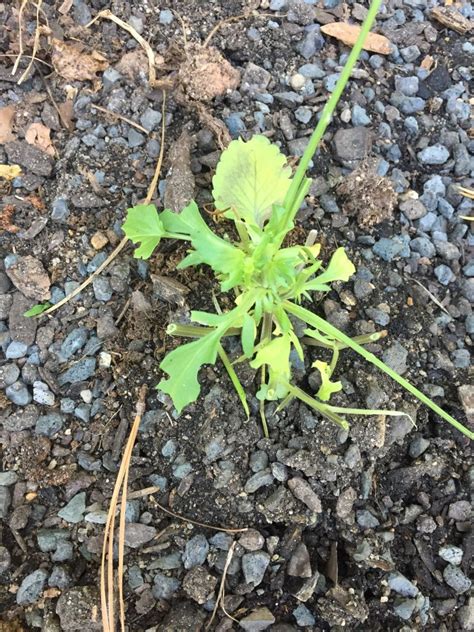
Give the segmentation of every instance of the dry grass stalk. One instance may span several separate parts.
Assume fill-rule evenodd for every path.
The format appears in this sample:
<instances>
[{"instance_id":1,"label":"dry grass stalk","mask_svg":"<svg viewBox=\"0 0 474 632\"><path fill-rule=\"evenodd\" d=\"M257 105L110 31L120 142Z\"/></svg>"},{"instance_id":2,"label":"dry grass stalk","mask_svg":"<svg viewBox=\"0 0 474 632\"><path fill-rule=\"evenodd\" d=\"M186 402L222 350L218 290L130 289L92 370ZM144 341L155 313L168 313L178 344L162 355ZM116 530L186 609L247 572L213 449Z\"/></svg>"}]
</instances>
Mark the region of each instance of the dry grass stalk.
<instances>
[{"instance_id":1,"label":"dry grass stalk","mask_svg":"<svg viewBox=\"0 0 474 632\"><path fill-rule=\"evenodd\" d=\"M232 620L237 623L239 623L238 620L231 616L226 610L224 605L225 591L225 582L228 570L235 550L236 542L234 541L229 549L226 559L220 584L218 594L211 618L206 627L206 631L210 628L213 622L217 612L219 605L222 609L225 615Z\"/></svg>"},{"instance_id":2,"label":"dry grass stalk","mask_svg":"<svg viewBox=\"0 0 474 632\"><path fill-rule=\"evenodd\" d=\"M115 607L114 574L113 560L115 520L119 496L122 490L122 501L120 509L118 547L118 572L117 577L120 608L120 623L122 632L125 632L125 606L123 598L123 568L126 506L128 475L132 453L141 420L145 410L145 400L147 388L144 384L140 390L136 408L136 414L126 446L114 488L104 531L104 538L101 561L100 585L103 632L115 632Z\"/></svg>"},{"instance_id":3,"label":"dry grass stalk","mask_svg":"<svg viewBox=\"0 0 474 632\"><path fill-rule=\"evenodd\" d=\"M17 84L20 84L27 78L35 60L37 52L39 47L39 43L41 31L39 21L39 16L41 9L42 0L38 0L38 2L36 5L36 23L34 39L33 47L32 56L30 60L26 69L19 79ZM21 32L21 24L20 26L20 34Z\"/></svg>"},{"instance_id":4,"label":"dry grass stalk","mask_svg":"<svg viewBox=\"0 0 474 632\"><path fill-rule=\"evenodd\" d=\"M115 259L128 243L128 238L124 237L121 241L104 262L82 283L64 298L43 312L39 316L49 315L64 305L90 285L95 278ZM162 114L161 143L160 151L154 175L147 194L144 204L150 203L156 189L163 160L164 154L165 126L165 115L166 93L163 92Z\"/></svg>"},{"instance_id":5,"label":"dry grass stalk","mask_svg":"<svg viewBox=\"0 0 474 632\"><path fill-rule=\"evenodd\" d=\"M99 12L86 26L87 29L99 19L103 18L108 19L114 22L129 33L140 45L144 50L148 59L149 80L150 86L155 86L156 84L155 57L150 45L133 27L113 14L110 10L107 9Z\"/></svg>"}]
</instances>

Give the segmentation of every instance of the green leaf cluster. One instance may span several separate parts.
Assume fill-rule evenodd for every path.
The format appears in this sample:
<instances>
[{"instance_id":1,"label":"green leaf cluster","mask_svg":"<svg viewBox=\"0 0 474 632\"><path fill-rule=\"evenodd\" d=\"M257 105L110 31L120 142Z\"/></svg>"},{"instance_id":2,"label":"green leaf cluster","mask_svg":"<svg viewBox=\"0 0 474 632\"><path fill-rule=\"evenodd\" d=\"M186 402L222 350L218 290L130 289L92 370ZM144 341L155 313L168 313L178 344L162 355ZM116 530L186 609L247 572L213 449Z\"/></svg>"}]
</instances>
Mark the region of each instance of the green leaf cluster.
<instances>
[{"instance_id":1,"label":"green leaf cluster","mask_svg":"<svg viewBox=\"0 0 474 632\"><path fill-rule=\"evenodd\" d=\"M236 239L218 235L206 224L194 200L178 214L168 210L158 212L154 204L130 208L122 230L137 245L135 257L147 259L164 237L189 242L188 253L177 267L205 265L211 268L220 283L222 292L234 292L234 307L225 313L191 312L191 325L173 325L172 334L196 338L171 351L159 365L166 375L157 387L169 395L178 411L195 401L200 394L199 371L204 364L214 364L219 355L248 414L248 408L244 390L234 370L235 363L246 361L261 374L261 383L257 396L261 402L279 400L281 408L296 396L324 416L346 428L348 423L341 414L374 414L372 410L342 409L329 403L332 396L342 390L342 382L333 379L341 349L350 346L372 361L362 345L375 339L373 334L364 340L352 340L299 304L304 299L312 302L314 294L329 291L333 282L347 282L356 270L343 248L337 248L325 266L320 256L320 244L285 245L301 201L306 193L308 182L304 177L296 187L285 157L266 137L256 135L246 143L240 139L232 142L222 155L213 178L213 197L216 210L235 225ZM308 345L322 347L333 356L329 362L323 357L316 359L312 365L319 373L322 383L316 393L310 395L294 385L292 378L293 363L298 356L302 362ZM222 342L227 335L240 335L242 356L232 363L225 353ZM307 325L303 339L298 338L294 326L295 317ZM389 368L376 358L379 368L390 374ZM447 421L458 423L442 411Z\"/></svg>"}]
</instances>

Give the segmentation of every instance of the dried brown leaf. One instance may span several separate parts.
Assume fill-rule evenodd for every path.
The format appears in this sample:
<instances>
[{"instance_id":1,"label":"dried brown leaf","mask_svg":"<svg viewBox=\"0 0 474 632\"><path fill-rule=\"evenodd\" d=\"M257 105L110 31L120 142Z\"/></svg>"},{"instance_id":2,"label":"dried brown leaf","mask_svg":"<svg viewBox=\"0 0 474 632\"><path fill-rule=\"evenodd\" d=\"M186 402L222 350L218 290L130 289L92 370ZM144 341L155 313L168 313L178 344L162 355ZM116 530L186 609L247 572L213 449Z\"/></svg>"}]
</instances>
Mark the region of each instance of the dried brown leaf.
<instances>
[{"instance_id":1,"label":"dried brown leaf","mask_svg":"<svg viewBox=\"0 0 474 632\"><path fill-rule=\"evenodd\" d=\"M14 205L5 205L0 212L0 234L3 232L7 232L14 233L20 229L12 222L15 209Z\"/></svg>"},{"instance_id":2,"label":"dried brown leaf","mask_svg":"<svg viewBox=\"0 0 474 632\"><path fill-rule=\"evenodd\" d=\"M13 133L13 121L15 114L15 110L13 106L7 106L0 109L0 143L4 143L9 142L15 140L15 137Z\"/></svg>"},{"instance_id":3,"label":"dried brown leaf","mask_svg":"<svg viewBox=\"0 0 474 632\"><path fill-rule=\"evenodd\" d=\"M37 147L52 157L56 154L50 138L50 134L51 130L42 123L32 123L25 132L25 139L28 143Z\"/></svg>"},{"instance_id":4,"label":"dried brown leaf","mask_svg":"<svg viewBox=\"0 0 474 632\"><path fill-rule=\"evenodd\" d=\"M95 51L88 53L82 52L82 46L77 44L70 44L53 38L52 43L53 50L52 55L52 63L57 73L62 77L68 81L74 81L89 80L93 81L97 79L96 73L103 71L109 66L107 59L102 55Z\"/></svg>"},{"instance_id":5,"label":"dried brown leaf","mask_svg":"<svg viewBox=\"0 0 474 632\"><path fill-rule=\"evenodd\" d=\"M0 164L0 178L7 180L11 180L21 175L21 167L18 165L12 165Z\"/></svg>"},{"instance_id":6,"label":"dried brown leaf","mask_svg":"<svg viewBox=\"0 0 474 632\"><path fill-rule=\"evenodd\" d=\"M443 7L434 7L431 12L431 17L432 17L443 25L461 34L465 34L473 28L473 23L469 20L453 6L447 6Z\"/></svg>"},{"instance_id":7,"label":"dried brown leaf","mask_svg":"<svg viewBox=\"0 0 474 632\"><path fill-rule=\"evenodd\" d=\"M336 22L321 26L321 31L325 34L335 38L350 46L354 45L360 33L362 27L355 25L349 24L342 22ZM363 49L376 53L386 55L391 53L393 47L389 39L382 35L369 32L363 45Z\"/></svg>"}]
</instances>

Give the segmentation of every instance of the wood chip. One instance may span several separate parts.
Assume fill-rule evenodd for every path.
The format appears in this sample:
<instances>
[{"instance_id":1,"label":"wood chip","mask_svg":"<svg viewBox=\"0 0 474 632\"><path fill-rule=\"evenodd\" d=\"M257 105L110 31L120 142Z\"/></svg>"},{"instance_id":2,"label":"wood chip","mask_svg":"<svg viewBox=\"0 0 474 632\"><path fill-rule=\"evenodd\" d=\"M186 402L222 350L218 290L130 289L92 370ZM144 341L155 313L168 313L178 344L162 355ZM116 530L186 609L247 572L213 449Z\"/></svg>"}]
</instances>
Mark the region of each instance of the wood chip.
<instances>
[{"instance_id":1,"label":"wood chip","mask_svg":"<svg viewBox=\"0 0 474 632\"><path fill-rule=\"evenodd\" d=\"M37 147L46 153L51 156L55 156L55 151L51 141L50 134L51 130L41 123L32 123L25 132L25 139L28 143Z\"/></svg>"},{"instance_id":2,"label":"wood chip","mask_svg":"<svg viewBox=\"0 0 474 632\"><path fill-rule=\"evenodd\" d=\"M105 70L109 65L107 59L97 52L88 53L82 52L82 46L75 43L67 43L57 39L52 39L52 54L51 61L56 71L60 76L68 81L74 81L89 80L93 81L97 79L96 73Z\"/></svg>"},{"instance_id":3,"label":"wood chip","mask_svg":"<svg viewBox=\"0 0 474 632\"><path fill-rule=\"evenodd\" d=\"M431 17L438 21L443 25L463 35L473 28L473 23L462 15L454 6L447 6L443 7L434 7L431 12Z\"/></svg>"},{"instance_id":4,"label":"wood chip","mask_svg":"<svg viewBox=\"0 0 474 632\"><path fill-rule=\"evenodd\" d=\"M13 106L7 106L0 109L0 144L1 144L15 140L15 137L13 133L13 121L15 114L15 110Z\"/></svg>"},{"instance_id":5,"label":"wood chip","mask_svg":"<svg viewBox=\"0 0 474 632\"><path fill-rule=\"evenodd\" d=\"M336 22L321 26L321 31L325 34L335 38L350 46L354 45L361 31L361 27L354 25L341 22ZM369 32L364 42L363 49L376 53L386 55L390 54L393 48L389 39L382 35Z\"/></svg>"},{"instance_id":6,"label":"wood chip","mask_svg":"<svg viewBox=\"0 0 474 632\"><path fill-rule=\"evenodd\" d=\"M426 56L425 56L420 65L420 67L426 70L430 70L434 64L434 60L432 56L428 55Z\"/></svg>"}]
</instances>

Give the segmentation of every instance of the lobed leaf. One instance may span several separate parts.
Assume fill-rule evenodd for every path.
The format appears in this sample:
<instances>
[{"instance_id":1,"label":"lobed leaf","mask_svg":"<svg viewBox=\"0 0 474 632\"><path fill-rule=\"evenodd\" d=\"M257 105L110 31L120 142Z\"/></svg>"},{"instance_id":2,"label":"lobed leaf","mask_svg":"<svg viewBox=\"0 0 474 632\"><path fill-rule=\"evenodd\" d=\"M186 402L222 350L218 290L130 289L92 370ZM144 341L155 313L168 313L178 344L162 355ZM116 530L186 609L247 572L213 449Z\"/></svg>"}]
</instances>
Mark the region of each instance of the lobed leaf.
<instances>
[{"instance_id":1,"label":"lobed leaf","mask_svg":"<svg viewBox=\"0 0 474 632\"><path fill-rule=\"evenodd\" d=\"M138 205L127 210L127 218L121 227L126 235L134 244L141 243L141 245L135 249L134 258L148 259L151 255L163 236L165 236L165 230L155 205Z\"/></svg>"},{"instance_id":2,"label":"lobed leaf","mask_svg":"<svg viewBox=\"0 0 474 632\"><path fill-rule=\"evenodd\" d=\"M251 225L262 227L271 212L272 204L282 204L291 182L291 169L287 165L287 159L279 150L279 148L262 135L255 135L247 143L240 139L232 141L222 154L213 179L213 194L216 208L220 210L235 209L239 217ZM231 212L225 215L232 219L235 215Z\"/></svg>"},{"instance_id":3,"label":"lobed leaf","mask_svg":"<svg viewBox=\"0 0 474 632\"><path fill-rule=\"evenodd\" d=\"M348 257L343 247L339 247L333 254L325 271L312 280L305 284L305 290L319 290L319 286L336 281L348 281L351 276L356 272L355 267Z\"/></svg>"},{"instance_id":4,"label":"lobed leaf","mask_svg":"<svg viewBox=\"0 0 474 632\"><path fill-rule=\"evenodd\" d=\"M193 248L185 259L177 267L184 268L193 265L206 264L210 266L216 274L221 275L221 285L223 292L231 289L242 282L245 253L227 241L214 234L204 221L194 200L178 214L166 210L159 215L167 232L178 233L187 236L191 241Z\"/></svg>"},{"instance_id":5,"label":"lobed leaf","mask_svg":"<svg viewBox=\"0 0 474 632\"><path fill-rule=\"evenodd\" d=\"M330 378L332 373L331 369L327 363L319 360L316 360L312 366L318 370L321 376L322 383L316 395L321 401L328 402L332 394L342 390L342 384L340 381L336 382L332 382Z\"/></svg>"},{"instance_id":6,"label":"lobed leaf","mask_svg":"<svg viewBox=\"0 0 474 632\"><path fill-rule=\"evenodd\" d=\"M291 343L289 335L281 335L273 339L259 349L254 360L249 363L251 367L257 369L264 365L268 366L269 379L268 384L268 388L262 390L260 396L273 400L285 397L288 391L287 385L291 377L291 370L290 359Z\"/></svg>"}]
</instances>

